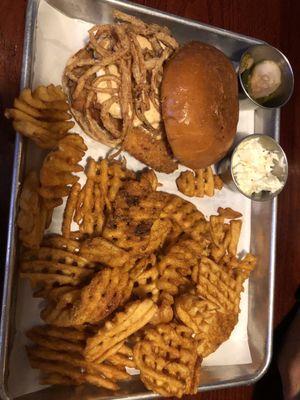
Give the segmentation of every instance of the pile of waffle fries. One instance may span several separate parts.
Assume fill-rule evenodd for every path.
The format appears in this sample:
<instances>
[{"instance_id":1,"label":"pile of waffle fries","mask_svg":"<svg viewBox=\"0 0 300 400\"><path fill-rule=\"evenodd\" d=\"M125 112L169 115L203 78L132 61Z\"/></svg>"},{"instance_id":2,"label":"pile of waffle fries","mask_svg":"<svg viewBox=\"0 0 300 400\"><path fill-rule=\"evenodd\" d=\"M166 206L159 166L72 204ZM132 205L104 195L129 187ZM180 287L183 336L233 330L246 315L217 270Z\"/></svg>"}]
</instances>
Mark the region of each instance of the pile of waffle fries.
<instances>
[{"instance_id":1,"label":"pile of waffle fries","mask_svg":"<svg viewBox=\"0 0 300 400\"><path fill-rule=\"evenodd\" d=\"M46 324L31 329L27 334L32 344L26 349L32 367L41 371L41 384L79 385L87 383L114 391L119 388L121 382L133 379L128 368L136 368L142 381L147 388L163 396L181 396L195 393L201 381L200 366L203 358L216 350L221 343L228 339L238 320L240 297L244 282L256 265L255 256L248 254L242 258L237 257L237 248L242 225L241 214L233 210L221 208L207 220L193 204L175 195L158 190L159 183L153 170L134 171L127 169L125 159L89 159L84 167L78 164L83 157L86 147L81 137L75 134L66 134L45 158L40 173L30 172L22 188L18 221L22 246L20 265L20 275L30 281L34 296L42 298L44 306L40 317ZM60 235L47 235L44 230L50 225L53 208L61 204L64 196L66 200ZM86 182L81 186L76 173L85 170Z\"/></svg>"}]
</instances>

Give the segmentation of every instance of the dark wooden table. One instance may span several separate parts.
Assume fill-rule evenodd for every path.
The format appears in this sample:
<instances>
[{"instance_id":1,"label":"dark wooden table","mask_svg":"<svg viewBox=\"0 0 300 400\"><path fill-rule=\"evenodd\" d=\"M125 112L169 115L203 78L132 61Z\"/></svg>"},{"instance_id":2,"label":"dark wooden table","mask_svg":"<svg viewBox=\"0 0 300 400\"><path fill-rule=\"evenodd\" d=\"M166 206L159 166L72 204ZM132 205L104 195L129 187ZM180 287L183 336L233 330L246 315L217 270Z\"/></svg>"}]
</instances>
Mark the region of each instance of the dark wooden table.
<instances>
[{"instance_id":1,"label":"dark wooden table","mask_svg":"<svg viewBox=\"0 0 300 400\"><path fill-rule=\"evenodd\" d=\"M300 89L299 85L300 73L300 51L299 47L300 29L300 1L296 0L137 0L139 3L165 11L261 39L281 49L288 56L296 75L294 96L282 111L281 128L281 143L287 154L289 162L289 178L287 186L279 198L278 231L276 273L275 317L274 328L278 325L294 304L295 291L300 282ZM1 177L0 194L1 198L0 231L1 260L4 265L9 202L14 144L14 135L10 125L3 117L4 108L11 105L14 98L18 93L22 55L25 10L26 0L0 0L0 153L0 171ZM273 400L282 398L277 384L278 379L274 365L263 380L253 387L245 387L204 393L200 396L204 400L221 400L262 399L269 398Z\"/></svg>"}]
</instances>

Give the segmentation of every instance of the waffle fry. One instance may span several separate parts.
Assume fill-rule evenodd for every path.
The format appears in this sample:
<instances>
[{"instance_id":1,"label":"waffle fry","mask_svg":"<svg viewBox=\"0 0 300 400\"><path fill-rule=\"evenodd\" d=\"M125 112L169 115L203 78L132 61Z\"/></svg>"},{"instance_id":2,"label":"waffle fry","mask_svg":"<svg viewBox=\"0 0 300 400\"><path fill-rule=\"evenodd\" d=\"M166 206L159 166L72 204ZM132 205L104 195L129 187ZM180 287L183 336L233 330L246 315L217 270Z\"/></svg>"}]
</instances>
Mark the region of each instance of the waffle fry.
<instances>
[{"instance_id":1,"label":"waffle fry","mask_svg":"<svg viewBox=\"0 0 300 400\"><path fill-rule=\"evenodd\" d=\"M113 365L121 366L130 368L134 368L136 367L135 363L133 359L133 353L132 349L125 344L124 344L118 349L117 353L114 354L107 358L106 362L108 362L112 364Z\"/></svg>"},{"instance_id":2,"label":"waffle fry","mask_svg":"<svg viewBox=\"0 0 300 400\"><path fill-rule=\"evenodd\" d=\"M139 260L135 266L130 272L130 276L134 283L133 288L133 294L141 299L150 298L157 304L158 308L150 322L152 324L166 323L171 321L173 317L173 312L172 305L174 302L173 297L167 293L163 293L158 289L159 271L156 262L156 257L151 257Z\"/></svg>"},{"instance_id":3,"label":"waffle fry","mask_svg":"<svg viewBox=\"0 0 300 400\"><path fill-rule=\"evenodd\" d=\"M235 256L237 252L237 248L241 231L242 225L242 221L240 220L233 220L231 221L230 222L230 230L229 228L230 240L228 246L228 251L231 255Z\"/></svg>"},{"instance_id":4,"label":"waffle fry","mask_svg":"<svg viewBox=\"0 0 300 400\"><path fill-rule=\"evenodd\" d=\"M39 287L45 289L51 289L58 286L65 286L65 285L74 287L78 286L94 274L94 265L84 258L71 252L54 248L41 246L39 249L28 250L23 253L20 266L21 273L21 277L29 279L33 288Z\"/></svg>"},{"instance_id":5,"label":"waffle fry","mask_svg":"<svg viewBox=\"0 0 300 400\"><path fill-rule=\"evenodd\" d=\"M224 208L220 207L218 207L218 211L217 209L218 214L226 219L231 219L229 220L236 219L242 217L242 215L240 212L236 211L229 207Z\"/></svg>"},{"instance_id":6,"label":"waffle fry","mask_svg":"<svg viewBox=\"0 0 300 400\"><path fill-rule=\"evenodd\" d=\"M76 183L72 185L70 192L67 199L66 205L64 210L62 226L61 232L63 237L69 239L71 235L71 227L78 200L78 197L81 190L81 186L77 181Z\"/></svg>"},{"instance_id":7,"label":"waffle fry","mask_svg":"<svg viewBox=\"0 0 300 400\"><path fill-rule=\"evenodd\" d=\"M36 145L44 149L51 149L57 146L59 140L69 133L67 132L74 127L74 122L70 121L71 115L68 111L69 109L66 96L62 91L60 86L51 85L47 86L40 86L33 92L28 88L23 89L19 97L14 100L14 108L6 109L4 115L8 118L13 119L13 126L16 131L34 141Z\"/></svg>"},{"instance_id":8,"label":"waffle fry","mask_svg":"<svg viewBox=\"0 0 300 400\"><path fill-rule=\"evenodd\" d=\"M230 241L229 224L224 224L224 217L212 215L210 218L210 234L213 242L211 251L213 259L217 262L225 255Z\"/></svg>"},{"instance_id":9,"label":"waffle fry","mask_svg":"<svg viewBox=\"0 0 300 400\"><path fill-rule=\"evenodd\" d=\"M208 318L208 326L203 325L203 330L195 337L199 340L197 348L198 355L203 358L216 351L219 346L224 342L228 340L234 328L238 321L238 315L229 313L215 313L211 320Z\"/></svg>"},{"instance_id":10,"label":"waffle fry","mask_svg":"<svg viewBox=\"0 0 300 400\"><path fill-rule=\"evenodd\" d=\"M135 174L126 169L120 162L115 161L111 161L108 171L110 179L108 193L107 192L108 202L108 208L111 209L110 205L115 199L119 191L123 184L123 181L127 178L135 178Z\"/></svg>"},{"instance_id":11,"label":"waffle fry","mask_svg":"<svg viewBox=\"0 0 300 400\"><path fill-rule=\"evenodd\" d=\"M156 325L164 323L168 323L172 320L174 315L173 308L174 298L170 294L165 292L161 292L158 298L157 305L158 309L156 313L154 315L150 322L152 325Z\"/></svg>"},{"instance_id":12,"label":"waffle fry","mask_svg":"<svg viewBox=\"0 0 300 400\"><path fill-rule=\"evenodd\" d=\"M229 254L225 256L220 260L220 264L222 268L231 273L235 276L238 276L244 280L248 278L250 274L256 267L257 262L257 258L252 254L248 252L242 259L238 259L238 258Z\"/></svg>"},{"instance_id":13,"label":"waffle fry","mask_svg":"<svg viewBox=\"0 0 300 400\"><path fill-rule=\"evenodd\" d=\"M190 197L201 197L207 196L211 197L214 195L215 189L221 190L223 186L223 183L220 177L216 175L214 175L211 166L203 169L198 169L194 171L190 171L188 170L180 173L180 174L176 180L177 187L179 191L186 195Z\"/></svg>"},{"instance_id":14,"label":"waffle fry","mask_svg":"<svg viewBox=\"0 0 300 400\"><path fill-rule=\"evenodd\" d=\"M43 239L42 245L46 247L49 247L58 249L70 252L74 254L79 254L80 243L76 240L68 239L60 235L56 234L52 234L52 235L45 236Z\"/></svg>"},{"instance_id":15,"label":"waffle fry","mask_svg":"<svg viewBox=\"0 0 300 400\"><path fill-rule=\"evenodd\" d=\"M78 164L84 155L87 148L81 136L74 134L68 134L58 142L58 146L57 149L49 153L44 160L40 173L41 188L39 190L40 195L43 197L46 208L52 209L62 204L62 198L68 195L71 185L77 182L79 178L72 173L83 171L83 167Z\"/></svg>"},{"instance_id":16,"label":"waffle fry","mask_svg":"<svg viewBox=\"0 0 300 400\"><path fill-rule=\"evenodd\" d=\"M126 182L116 197L114 204L106 225L103 231L103 236L108 240L112 241L119 247L130 252L131 256L141 256L152 253L162 247L172 227L171 221L166 218L164 220L159 217L162 209L166 203L169 196L167 193L153 191L153 187L158 186L153 184L153 179L149 181L149 175L142 174L139 180L130 180Z\"/></svg>"},{"instance_id":17,"label":"waffle fry","mask_svg":"<svg viewBox=\"0 0 300 400\"><path fill-rule=\"evenodd\" d=\"M74 219L79 226L79 230L83 233L92 234L92 233L101 234L104 223L104 212L106 204L108 200L107 196L109 180L108 173L108 165L106 160L102 160L99 165L92 159L90 158L87 169L87 181L81 192L77 201Z\"/></svg>"},{"instance_id":18,"label":"waffle fry","mask_svg":"<svg viewBox=\"0 0 300 400\"><path fill-rule=\"evenodd\" d=\"M78 183L73 184L72 188L68 197L63 219L62 230L63 236L70 237L71 233L71 225L72 221L76 222L79 226L79 230L81 234L91 235L93 234L100 235L106 220L106 211L111 210L111 205L123 183L129 176L129 171L125 169L124 165L120 162L116 161L110 161L103 159L98 162L91 158L88 162L86 174L88 179L82 189Z\"/></svg>"},{"instance_id":19,"label":"waffle fry","mask_svg":"<svg viewBox=\"0 0 300 400\"><path fill-rule=\"evenodd\" d=\"M33 297L46 299L50 302L57 302L60 297L64 294L72 292L75 292L77 289L70 285L62 285L64 286L52 287L41 287L43 288L37 290L33 293Z\"/></svg>"},{"instance_id":20,"label":"waffle fry","mask_svg":"<svg viewBox=\"0 0 300 400\"><path fill-rule=\"evenodd\" d=\"M221 215L217 216L213 215L210 218L210 231L213 243L212 250L212 255L215 261L219 261L223 257L227 250L231 255L235 256L237 252L237 247L239 239L242 226L242 220L231 220L229 224L224 223L224 216Z\"/></svg>"},{"instance_id":21,"label":"waffle fry","mask_svg":"<svg viewBox=\"0 0 300 400\"><path fill-rule=\"evenodd\" d=\"M157 309L156 305L149 299L141 301L136 301L128 305L123 312L118 312L111 321L105 323L104 327L100 328L93 338L88 339L85 351L86 359L92 362L101 362L108 358L111 355L115 353L115 350L121 342L146 325L154 315Z\"/></svg>"},{"instance_id":22,"label":"waffle fry","mask_svg":"<svg viewBox=\"0 0 300 400\"><path fill-rule=\"evenodd\" d=\"M198 271L197 281L197 293L202 298L210 301L218 306L221 312L232 312L237 314L239 310L240 295L243 289L243 283L245 279L242 275L238 274L236 276L226 270L207 257L203 257L201 260Z\"/></svg>"},{"instance_id":23,"label":"waffle fry","mask_svg":"<svg viewBox=\"0 0 300 400\"><path fill-rule=\"evenodd\" d=\"M118 307L126 302L130 297L132 289L132 283L130 282L128 273L122 271L117 268L112 269L104 268L100 272L96 273L89 284L80 289L65 293L58 297L56 302L50 304L42 311L41 316L45 322L58 326L65 327L81 325L87 323L93 324L102 320L114 311Z\"/></svg>"},{"instance_id":24,"label":"waffle fry","mask_svg":"<svg viewBox=\"0 0 300 400\"><path fill-rule=\"evenodd\" d=\"M157 287L157 280L159 273L156 264L156 258L153 254L152 256L142 259L138 260L134 267L130 272L130 278L134 281L133 288L133 294L142 299L150 297L155 302L157 302L159 295L159 291Z\"/></svg>"},{"instance_id":25,"label":"waffle fry","mask_svg":"<svg viewBox=\"0 0 300 400\"><path fill-rule=\"evenodd\" d=\"M153 224L150 231L149 240L147 245L145 249L143 245L141 250L146 254L150 254L158 250L163 246L170 231L172 226L170 221L168 220L163 220L157 219Z\"/></svg>"},{"instance_id":26,"label":"waffle fry","mask_svg":"<svg viewBox=\"0 0 300 400\"><path fill-rule=\"evenodd\" d=\"M40 184L36 172L32 171L27 176L24 181L20 197L19 206L19 210L17 220L17 225L19 228L19 238L23 245L29 248L38 248L42 239L46 227L49 223L49 218L51 218L51 213L46 209L38 192Z\"/></svg>"},{"instance_id":27,"label":"waffle fry","mask_svg":"<svg viewBox=\"0 0 300 400\"><path fill-rule=\"evenodd\" d=\"M30 340L34 343L34 347L27 347L28 356L32 367L41 370L44 375L41 382L51 382L51 384L64 384L79 385L83 383L90 383L97 386L112 390L116 390L119 388L117 382L129 380L132 378L127 373L125 369L126 362L126 358L122 352L120 358L123 364L111 363L110 361L100 364L96 364L88 362L84 359L83 352L88 335L84 330L79 330L72 328L60 328L48 326L40 326L30 330L27 334Z\"/></svg>"},{"instance_id":28,"label":"waffle fry","mask_svg":"<svg viewBox=\"0 0 300 400\"><path fill-rule=\"evenodd\" d=\"M158 186L150 179L149 181L150 171L145 171L140 174L139 173L135 179L130 179L124 183L124 184L116 197L111 214L111 218L123 218L136 223L144 221L149 221L153 222L159 218L161 210L165 205L169 197L169 194L162 192L157 192L153 189Z\"/></svg>"},{"instance_id":29,"label":"waffle fry","mask_svg":"<svg viewBox=\"0 0 300 400\"><path fill-rule=\"evenodd\" d=\"M159 289L173 296L178 294L180 286L190 285L190 277L192 274L194 267L198 266L199 261L206 249L205 248L206 242L200 243L188 238L183 237L169 249L167 253L163 256L158 264L158 269L160 276L157 285Z\"/></svg>"},{"instance_id":30,"label":"waffle fry","mask_svg":"<svg viewBox=\"0 0 300 400\"><path fill-rule=\"evenodd\" d=\"M239 265L238 269L240 270L240 275L241 273L244 277L244 279L247 279L252 271L256 268L257 264L257 257L250 253L247 253L244 258L239 261Z\"/></svg>"},{"instance_id":31,"label":"waffle fry","mask_svg":"<svg viewBox=\"0 0 300 400\"><path fill-rule=\"evenodd\" d=\"M112 243L101 237L97 237L92 239L88 239L82 243L80 250L80 254L85 257L92 262L96 262L112 268L119 267L125 267L125 265L129 263L130 259L129 254L125 251L123 249L119 248Z\"/></svg>"},{"instance_id":32,"label":"waffle fry","mask_svg":"<svg viewBox=\"0 0 300 400\"><path fill-rule=\"evenodd\" d=\"M48 325L43 325L39 326L36 326L30 329L26 334L29 339L36 344L42 347L46 347L49 349L57 351L66 351L72 353L81 353L83 352L88 335L84 330L73 328L59 328L54 326Z\"/></svg>"},{"instance_id":33,"label":"waffle fry","mask_svg":"<svg viewBox=\"0 0 300 400\"><path fill-rule=\"evenodd\" d=\"M158 193L153 189L153 183L151 179L149 179L149 173L146 171L142 171L142 172L126 182L124 184L116 197L115 208L120 208L126 212L132 207L139 206L142 200L147 198L154 193ZM156 197L154 201L159 201Z\"/></svg>"},{"instance_id":34,"label":"waffle fry","mask_svg":"<svg viewBox=\"0 0 300 400\"><path fill-rule=\"evenodd\" d=\"M103 237L117 245L118 247L128 251L133 257L146 255L154 252L162 247L172 227L170 220L162 220L158 219L153 222L148 220L136 222L129 219L128 221L119 218L115 218L108 221L103 232Z\"/></svg>"},{"instance_id":35,"label":"waffle fry","mask_svg":"<svg viewBox=\"0 0 300 400\"><path fill-rule=\"evenodd\" d=\"M220 313L217 305L208 300L204 300L194 295L186 294L176 299L175 305L176 315L179 320L180 320L196 334L195 338L198 342L197 347L198 355L202 357L206 357L217 349L220 345L222 343L228 339L237 321L238 314L232 313Z\"/></svg>"},{"instance_id":36,"label":"waffle fry","mask_svg":"<svg viewBox=\"0 0 300 400\"><path fill-rule=\"evenodd\" d=\"M196 393L200 378L200 369L201 359L197 356L196 342L192 337L192 331L183 325L175 323L161 324L154 328L145 329L144 338L136 343L134 350L134 359L138 368L140 369L140 377L147 388L163 396L175 396L180 398L185 394L192 394Z\"/></svg>"},{"instance_id":37,"label":"waffle fry","mask_svg":"<svg viewBox=\"0 0 300 400\"><path fill-rule=\"evenodd\" d=\"M172 196L170 195L167 203L161 212L160 217L170 219L175 226L178 234L178 230L181 229L181 231L191 236L195 240L201 241L206 234L209 230L209 225L204 216L193 204L177 196Z\"/></svg>"},{"instance_id":38,"label":"waffle fry","mask_svg":"<svg viewBox=\"0 0 300 400\"><path fill-rule=\"evenodd\" d=\"M111 207L111 202L114 201L116 195L122 184L122 182L126 176L125 170L120 163L114 162L108 163L108 161L104 159L97 163L92 158L89 162L87 172L87 182L85 188L85 196L83 197L82 204L78 203L77 207L75 220L80 226L81 232L92 233L101 233L104 223L104 212L106 206L109 210ZM79 224L82 217L82 225ZM91 223L86 219L90 218Z\"/></svg>"}]
</instances>

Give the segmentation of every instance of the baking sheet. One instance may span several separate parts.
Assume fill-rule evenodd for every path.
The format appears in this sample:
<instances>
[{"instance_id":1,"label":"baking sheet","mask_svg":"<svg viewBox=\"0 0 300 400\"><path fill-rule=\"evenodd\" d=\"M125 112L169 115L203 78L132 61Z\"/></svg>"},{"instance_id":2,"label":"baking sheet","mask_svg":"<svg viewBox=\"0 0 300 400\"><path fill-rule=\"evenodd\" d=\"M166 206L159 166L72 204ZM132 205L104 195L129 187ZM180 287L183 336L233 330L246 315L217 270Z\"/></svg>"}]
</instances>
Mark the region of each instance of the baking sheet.
<instances>
[{"instance_id":1,"label":"baking sheet","mask_svg":"<svg viewBox=\"0 0 300 400\"><path fill-rule=\"evenodd\" d=\"M93 25L80 20L69 18L50 6L46 2L41 1L38 12L32 86L34 87L40 84L46 85L51 83L60 84L63 70L68 58L75 52L84 45L88 38L87 30ZM13 397L35 391L42 388L38 383L38 372L31 369L27 360L24 346L27 342L24 333L28 329L34 325L40 323L39 315L41 304L39 299L33 299L28 281L20 281L18 287L16 315L16 332L10 360L9 377L9 390ZM218 350L204 360L203 365L215 366L220 365L234 365L251 363L251 357L248 344L247 328L248 318L248 285L246 284L241 300L241 312L239 316L239 321L228 341L222 344ZM239 246L239 252L249 251L251 226L251 201L239 194L225 188L212 199L208 198L200 199L190 198L180 195L192 202L207 216L217 211L218 206L231 207L240 211L244 215L242 231ZM84 166L86 157L100 158L106 154L107 147L86 136L77 125L73 130L81 133L89 149L82 163ZM254 129L254 110L240 112L238 132L253 133ZM158 178L162 185L161 189L169 192L178 194L176 187L175 180L179 173L186 168L182 167L171 175L158 174ZM48 232L60 232L61 218L64 206L55 209L52 223ZM145 166L126 154L128 167L137 170ZM33 156L26 166L30 168L40 161L40 156ZM110 22L104 15L102 23ZM80 180L83 184L83 173Z\"/></svg>"}]
</instances>

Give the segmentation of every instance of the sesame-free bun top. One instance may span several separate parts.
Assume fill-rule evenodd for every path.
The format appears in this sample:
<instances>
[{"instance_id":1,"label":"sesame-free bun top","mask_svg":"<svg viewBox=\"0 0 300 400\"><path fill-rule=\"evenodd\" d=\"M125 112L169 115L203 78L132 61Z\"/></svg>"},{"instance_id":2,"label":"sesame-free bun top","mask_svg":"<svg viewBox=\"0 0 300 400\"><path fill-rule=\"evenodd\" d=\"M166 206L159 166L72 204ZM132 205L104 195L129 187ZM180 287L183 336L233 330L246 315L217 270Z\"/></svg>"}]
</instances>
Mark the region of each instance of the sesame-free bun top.
<instances>
[{"instance_id":1,"label":"sesame-free bun top","mask_svg":"<svg viewBox=\"0 0 300 400\"><path fill-rule=\"evenodd\" d=\"M220 160L229 150L233 142L236 131L238 119L238 87L236 74L230 61L223 53L214 47L200 42L193 41L182 47L166 65L164 69L161 92L162 100L162 114L169 143L176 158L183 164L193 169L206 167Z\"/></svg>"}]
</instances>

